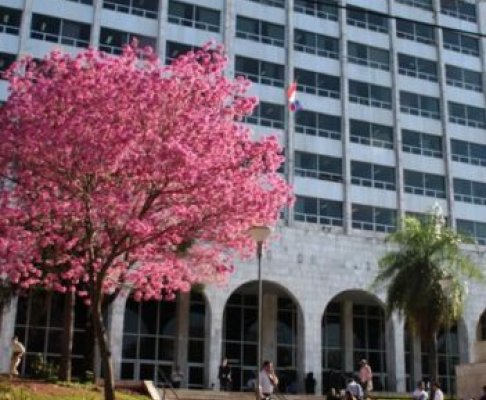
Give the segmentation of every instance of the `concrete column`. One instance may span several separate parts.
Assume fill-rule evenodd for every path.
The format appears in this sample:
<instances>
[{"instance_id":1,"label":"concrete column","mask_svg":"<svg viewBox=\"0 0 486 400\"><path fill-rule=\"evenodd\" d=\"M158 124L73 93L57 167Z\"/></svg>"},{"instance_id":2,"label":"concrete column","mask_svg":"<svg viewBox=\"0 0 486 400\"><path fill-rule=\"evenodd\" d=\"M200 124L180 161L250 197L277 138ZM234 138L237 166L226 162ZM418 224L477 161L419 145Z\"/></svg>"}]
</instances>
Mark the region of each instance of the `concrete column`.
<instances>
[{"instance_id":1,"label":"concrete column","mask_svg":"<svg viewBox=\"0 0 486 400\"><path fill-rule=\"evenodd\" d=\"M340 42L340 65L341 75L340 79L341 113L342 156L343 190L343 229L346 234L352 231L352 212L351 185L351 166L350 143L350 125L348 115L348 101L349 85L348 81L347 34L348 29L346 21L346 0L341 0L339 4L343 7L338 10L339 15L340 31L339 44Z\"/></svg>"},{"instance_id":2,"label":"concrete column","mask_svg":"<svg viewBox=\"0 0 486 400\"><path fill-rule=\"evenodd\" d=\"M169 0L156 0L159 1L158 22L157 51L161 60L165 60L166 48L166 32L168 21L168 4Z\"/></svg>"},{"instance_id":3,"label":"concrete column","mask_svg":"<svg viewBox=\"0 0 486 400\"><path fill-rule=\"evenodd\" d=\"M188 375L188 367L187 363L188 357L189 318L190 304L190 293L180 293L177 302L176 312L177 316L177 328L176 351L174 363L180 366L181 370L184 375L181 385L183 387L187 387Z\"/></svg>"},{"instance_id":4,"label":"concrete column","mask_svg":"<svg viewBox=\"0 0 486 400\"><path fill-rule=\"evenodd\" d=\"M27 48L28 42L29 40L32 17L33 0L25 0L22 16L20 29L19 36L19 58L21 58L28 53Z\"/></svg>"},{"instance_id":5,"label":"concrete column","mask_svg":"<svg viewBox=\"0 0 486 400\"><path fill-rule=\"evenodd\" d=\"M234 0L226 0L224 4L224 9L222 14L223 18L222 24L223 30L223 41L225 49L228 59L228 65L226 69L226 75L232 77L234 76L234 67L235 55L234 51L235 47L233 43L234 43L236 24L235 7Z\"/></svg>"},{"instance_id":6,"label":"concrete column","mask_svg":"<svg viewBox=\"0 0 486 400\"><path fill-rule=\"evenodd\" d=\"M406 387L405 380L405 362L404 339L404 324L403 319L399 319L397 315L393 315L386 323L386 348L387 368L387 372L389 383L389 389L393 391L405 392Z\"/></svg>"},{"instance_id":7,"label":"concrete column","mask_svg":"<svg viewBox=\"0 0 486 400\"><path fill-rule=\"evenodd\" d=\"M299 324L299 335L302 329L303 332L304 358L303 371L298 371L298 384L302 386L306 373L313 372L316 380L316 394L322 393L322 376L321 372L322 368L322 350L321 322L322 315L320 311L310 312L304 307L304 318L305 324Z\"/></svg>"},{"instance_id":8,"label":"concrete column","mask_svg":"<svg viewBox=\"0 0 486 400\"><path fill-rule=\"evenodd\" d=\"M122 352L123 348L123 334L125 309L127 298L125 295L119 295L111 305L108 312L108 325L107 329L112 356L112 361L115 379L121 379Z\"/></svg>"},{"instance_id":9,"label":"concrete column","mask_svg":"<svg viewBox=\"0 0 486 400\"><path fill-rule=\"evenodd\" d=\"M212 296L208 295L208 308L210 311L210 323L208 329L209 334L207 336L209 360L209 370L207 374L209 378L207 384L209 388L213 383L217 389L219 387L218 374L218 369L224 354L222 354L223 328L223 319L225 303L226 303L225 299L219 298L218 294L213 291Z\"/></svg>"},{"instance_id":10,"label":"concrete column","mask_svg":"<svg viewBox=\"0 0 486 400\"><path fill-rule=\"evenodd\" d=\"M263 294L262 316L263 324L262 347L262 354L263 360L271 360L275 365L277 356L277 320L278 314L277 305L278 297L275 295Z\"/></svg>"},{"instance_id":11,"label":"concrete column","mask_svg":"<svg viewBox=\"0 0 486 400\"><path fill-rule=\"evenodd\" d=\"M344 372L351 372L355 370L354 359L354 349L353 326L353 304L350 300L346 300L342 302L342 324L343 328L344 356Z\"/></svg>"},{"instance_id":12,"label":"concrete column","mask_svg":"<svg viewBox=\"0 0 486 400\"><path fill-rule=\"evenodd\" d=\"M102 5L102 0L95 0L93 4L93 20L92 24L91 31L90 45L95 48L99 48L100 38L101 21Z\"/></svg>"},{"instance_id":13,"label":"concrete column","mask_svg":"<svg viewBox=\"0 0 486 400\"><path fill-rule=\"evenodd\" d=\"M443 40L442 29L435 29L436 39L436 45L438 65L438 80L440 91L440 99L442 131L442 137L443 153L445 173L444 179L445 179L447 203L447 216L449 220L449 226L455 229L456 225L454 214L455 203L453 185L453 177L449 126L448 119L449 121L448 103L446 95L446 76L444 58ZM433 0L434 16L434 21L437 25L441 25L440 0Z\"/></svg>"},{"instance_id":14,"label":"concrete column","mask_svg":"<svg viewBox=\"0 0 486 400\"><path fill-rule=\"evenodd\" d=\"M412 384L415 386L416 383L421 380L423 375L421 358L422 354L421 341L420 337L414 335L411 339L411 348L412 358L411 363L412 361L411 369L412 367L411 376Z\"/></svg>"},{"instance_id":15,"label":"concrete column","mask_svg":"<svg viewBox=\"0 0 486 400\"><path fill-rule=\"evenodd\" d=\"M295 113L290 112L286 101L285 108L285 120L286 124L283 144L285 147L285 174L288 184L294 186L295 147ZM289 84L294 81L294 49L293 45L294 41L294 0L286 0L286 31L285 35L286 47L286 54L285 67L286 81ZM294 220L294 207L289 207L287 211L286 219L287 225L292 225Z\"/></svg>"},{"instance_id":16,"label":"concrete column","mask_svg":"<svg viewBox=\"0 0 486 400\"><path fill-rule=\"evenodd\" d=\"M402 142L402 127L400 111L399 92L397 79L399 75L398 70L398 54L396 48L397 37L396 36L396 27L394 19L390 18L388 22L389 36L390 48L389 46L391 64L390 68L392 75L392 101L393 123L394 139L396 187L397 199L397 217L402 221L405 214L404 181ZM390 15L396 15L394 10L395 2L394 0L388 0L388 11Z\"/></svg>"},{"instance_id":17,"label":"concrete column","mask_svg":"<svg viewBox=\"0 0 486 400\"><path fill-rule=\"evenodd\" d=\"M14 298L10 304L10 305L4 307L1 311L0 342L0 373L9 373L11 351L11 341L15 331L15 324L17 308L17 298Z\"/></svg>"},{"instance_id":18,"label":"concrete column","mask_svg":"<svg viewBox=\"0 0 486 400\"><path fill-rule=\"evenodd\" d=\"M470 349L473 345L475 332L475 324L471 324L469 327L464 320L460 320L457 324L457 335L459 346L459 361L461 364L465 363L469 363L473 360L470 356Z\"/></svg>"}]
</instances>

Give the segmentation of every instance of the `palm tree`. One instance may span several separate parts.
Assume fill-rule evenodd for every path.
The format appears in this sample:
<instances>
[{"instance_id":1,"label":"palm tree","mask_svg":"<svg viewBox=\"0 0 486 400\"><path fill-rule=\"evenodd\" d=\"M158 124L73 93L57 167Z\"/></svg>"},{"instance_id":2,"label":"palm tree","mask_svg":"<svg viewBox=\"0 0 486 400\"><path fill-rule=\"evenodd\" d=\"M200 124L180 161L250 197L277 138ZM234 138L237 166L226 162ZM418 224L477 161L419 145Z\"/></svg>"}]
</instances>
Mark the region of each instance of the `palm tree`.
<instances>
[{"instance_id":1,"label":"palm tree","mask_svg":"<svg viewBox=\"0 0 486 400\"><path fill-rule=\"evenodd\" d=\"M404 219L401 229L389 235L386 241L398 246L396 250L389 252L380 259L378 273L373 284L374 288L386 290L386 310L389 316L394 310L406 318L412 334L422 339L429 347L429 370L432 378L437 377L437 334L441 328L448 328L461 317L467 292L467 280L482 280L482 274L480 270L461 248L461 244L474 242L473 240L446 227L440 209L436 210L424 222L410 216Z\"/></svg>"}]
</instances>

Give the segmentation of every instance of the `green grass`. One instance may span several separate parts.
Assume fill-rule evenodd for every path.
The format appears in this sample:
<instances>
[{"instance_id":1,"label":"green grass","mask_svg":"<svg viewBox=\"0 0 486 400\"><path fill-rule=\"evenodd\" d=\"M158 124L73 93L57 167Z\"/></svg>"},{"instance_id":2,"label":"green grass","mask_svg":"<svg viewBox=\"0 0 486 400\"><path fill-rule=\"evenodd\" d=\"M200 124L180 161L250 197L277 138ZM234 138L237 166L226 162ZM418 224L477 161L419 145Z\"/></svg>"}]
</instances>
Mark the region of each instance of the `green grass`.
<instances>
[{"instance_id":1,"label":"green grass","mask_svg":"<svg viewBox=\"0 0 486 400\"><path fill-rule=\"evenodd\" d=\"M64 383L56 384L17 383L13 384L4 381L0 383L0 400L103 400L103 394L101 389L93 385L67 384ZM116 400L148 400L150 397L130 392L117 391L116 396Z\"/></svg>"}]
</instances>

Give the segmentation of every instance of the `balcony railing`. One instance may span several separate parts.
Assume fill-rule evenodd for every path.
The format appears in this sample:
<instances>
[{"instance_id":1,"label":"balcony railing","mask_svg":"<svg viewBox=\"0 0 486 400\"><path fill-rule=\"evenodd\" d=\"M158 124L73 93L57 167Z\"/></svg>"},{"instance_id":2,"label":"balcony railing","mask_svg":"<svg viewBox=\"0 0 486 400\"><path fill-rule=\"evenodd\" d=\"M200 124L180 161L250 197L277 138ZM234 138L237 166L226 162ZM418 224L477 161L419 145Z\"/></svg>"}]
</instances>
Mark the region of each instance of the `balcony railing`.
<instances>
[{"instance_id":1,"label":"balcony railing","mask_svg":"<svg viewBox=\"0 0 486 400\"><path fill-rule=\"evenodd\" d=\"M152 19L158 19L158 13L154 11L140 8L129 5L124 5L113 2L108 0L103 0L103 8L119 12Z\"/></svg>"},{"instance_id":2,"label":"balcony railing","mask_svg":"<svg viewBox=\"0 0 486 400\"><path fill-rule=\"evenodd\" d=\"M38 31L31 30L31 38L51 42L58 43L75 47L80 47L85 48L89 47L89 40L86 40L70 37Z\"/></svg>"},{"instance_id":3,"label":"balcony railing","mask_svg":"<svg viewBox=\"0 0 486 400\"><path fill-rule=\"evenodd\" d=\"M169 15L168 19L170 23L177 24L183 26L204 30L212 32L219 33L220 31L220 26L218 25L204 22L200 22L192 19L181 18L183 17Z\"/></svg>"},{"instance_id":4,"label":"balcony railing","mask_svg":"<svg viewBox=\"0 0 486 400\"><path fill-rule=\"evenodd\" d=\"M2 33L14 35L19 35L19 31L20 29L19 27L11 26L13 25L0 24L0 33Z\"/></svg>"},{"instance_id":5,"label":"balcony railing","mask_svg":"<svg viewBox=\"0 0 486 400\"><path fill-rule=\"evenodd\" d=\"M236 34L237 37L240 38L271 45L279 47L284 47L285 41L282 39L275 38L261 35L247 32L243 31L237 31Z\"/></svg>"}]
</instances>

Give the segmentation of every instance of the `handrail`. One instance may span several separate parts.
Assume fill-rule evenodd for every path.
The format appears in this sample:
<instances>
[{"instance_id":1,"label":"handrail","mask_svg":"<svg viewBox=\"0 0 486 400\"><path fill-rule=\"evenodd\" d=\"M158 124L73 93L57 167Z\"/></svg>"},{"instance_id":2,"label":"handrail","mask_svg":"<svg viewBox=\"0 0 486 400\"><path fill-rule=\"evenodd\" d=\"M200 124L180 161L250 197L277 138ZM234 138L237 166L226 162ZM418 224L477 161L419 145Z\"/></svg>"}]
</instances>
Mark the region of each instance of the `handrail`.
<instances>
[{"instance_id":1,"label":"handrail","mask_svg":"<svg viewBox=\"0 0 486 400\"><path fill-rule=\"evenodd\" d=\"M162 400L166 400L166 389L168 388L169 390L174 396L176 400L180 400L172 384L167 378L161 367L158 367L157 372L159 377L164 381L164 385L162 387Z\"/></svg>"}]
</instances>

